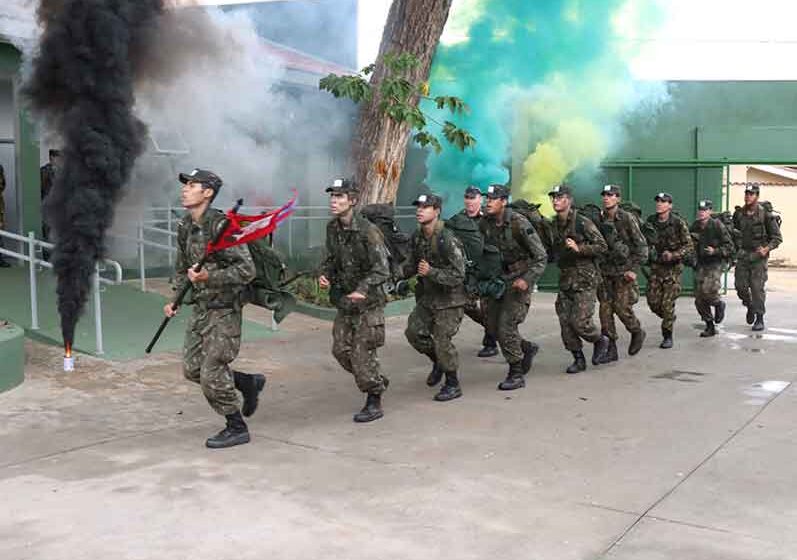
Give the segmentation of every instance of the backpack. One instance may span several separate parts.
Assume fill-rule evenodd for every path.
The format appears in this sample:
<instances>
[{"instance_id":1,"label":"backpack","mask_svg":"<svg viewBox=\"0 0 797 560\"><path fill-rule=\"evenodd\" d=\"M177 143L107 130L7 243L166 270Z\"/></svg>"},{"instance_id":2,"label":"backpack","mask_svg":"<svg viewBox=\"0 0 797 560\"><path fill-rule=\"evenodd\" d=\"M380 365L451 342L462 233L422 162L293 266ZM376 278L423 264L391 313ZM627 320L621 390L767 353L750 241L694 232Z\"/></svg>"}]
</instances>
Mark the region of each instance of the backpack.
<instances>
[{"instance_id":1,"label":"backpack","mask_svg":"<svg viewBox=\"0 0 797 560\"><path fill-rule=\"evenodd\" d=\"M742 239L742 233L736 226L733 217L733 213L727 210L725 211L711 214L712 218L717 220L727 229L730 234L734 247L732 254L729 258L727 263L729 268L735 265L736 260L736 256L741 247Z\"/></svg>"},{"instance_id":2,"label":"backpack","mask_svg":"<svg viewBox=\"0 0 797 560\"><path fill-rule=\"evenodd\" d=\"M586 217L594 223L607 243L608 251L606 255L599 257L599 261L606 262L613 264L621 264L627 261L630 255L630 249L618 234L616 227L612 222L603 222L603 209L594 203L589 203L576 210Z\"/></svg>"},{"instance_id":3,"label":"backpack","mask_svg":"<svg viewBox=\"0 0 797 560\"><path fill-rule=\"evenodd\" d=\"M246 243L256 269L255 277L244 289L242 300L242 304L250 303L271 310L276 323L280 323L295 307L295 298L293 294L284 289L286 266L280 253L272 247L270 242L266 237ZM189 227L181 227L178 231L177 242L181 251L185 251ZM225 214L215 209L211 227L212 231L216 231L219 224L225 218Z\"/></svg>"},{"instance_id":4,"label":"backpack","mask_svg":"<svg viewBox=\"0 0 797 560\"><path fill-rule=\"evenodd\" d=\"M479 225L463 213L457 213L445 221L445 227L451 231L459 240L463 246L467 260L465 285L467 290L472 293L476 291L478 282L498 277L502 272L501 256L496 247L489 245L485 245L483 236Z\"/></svg>"},{"instance_id":5,"label":"backpack","mask_svg":"<svg viewBox=\"0 0 797 560\"><path fill-rule=\"evenodd\" d=\"M363 206L360 210L364 217L379 228L383 235L388 256L391 278L386 287L387 293L401 292L406 283L403 279L403 265L409 258L412 251L410 235L400 230L395 222L395 207L388 203L376 203Z\"/></svg>"},{"instance_id":6,"label":"backpack","mask_svg":"<svg viewBox=\"0 0 797 560\"><path fill-rule=\"evenodd\" d=\"M548 255L549 262L552 262L552 251L554 240L554 232L552 223L539 212L541 204L537 203L530 203L523 199L518 199L512 201L508 206L514 211L524 216L531 224L535 229Z\"/></svg>"}]
</instances>

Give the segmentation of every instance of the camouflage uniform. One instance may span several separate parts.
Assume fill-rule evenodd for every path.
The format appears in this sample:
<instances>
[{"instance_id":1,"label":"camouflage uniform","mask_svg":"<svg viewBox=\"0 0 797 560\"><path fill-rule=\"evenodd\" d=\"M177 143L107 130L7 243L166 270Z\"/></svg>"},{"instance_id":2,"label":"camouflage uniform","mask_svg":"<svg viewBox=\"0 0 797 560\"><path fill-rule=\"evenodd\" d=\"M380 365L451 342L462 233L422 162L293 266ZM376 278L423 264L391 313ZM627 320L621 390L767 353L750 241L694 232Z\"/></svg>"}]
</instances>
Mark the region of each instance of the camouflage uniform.
<instances>
[{"instance_id":1,"label":"camouflage uniform","mask_svg":"<svg viewBox=\"0 0 797 560\"><path fill-rule=\"evenodd\" d=\"M691 225L690 230L694 241L697 264L695 270L695 306L702 320L711 324L715 318L711 308L721 305L720 293L723 271L723 264L731 258L734 248L734 243L730 233L720 220L711 217L705 223L697 220ZM711 255L705 251L709 247L713 247L714 251Z\"/></svg>"},{"instance_id":2,"label":"camouflage uniform","mask_svg":"<svg viewBox=\"0 0 797 560\"><path fill-rule=\"evenodd\" d=\"M554 217L554 237L553 251L560 270L559 292L555 305L560 324L561 336L566 349L575 353L582 350L582 339L592 343L597 343L602 334L593 321L593 317L597 295L596 291L600 281L600 273L594 259L607 251L607 244L594 223L572 209L564 220ZM565 246L566 238L572 238L578 245L581 251L575 252Z\"/></svg>"},{"instance_id":3,"label":"camouflage uniform","mask_svg":"<svg viewBox=\"0 0 797 560\"><path fill-rule=\"evenodd\" d=\"M415 275L419 261L424 260L430 264L431 270L426 277L419 276L415 294L416 300L416 307L410 315L405 335L412 346L419 352L426 355L441 368L442 373L453 373L458 371L458 358L456 349L452 341L459 329L463 316L466 299L463 282L465 277L465 260L464 251L461 244L454 234L445 228L442 221L438 220L431 238L426 238L422 231L416 231L412 239L412 255L407 265L406 276Z\"/></svg>"},{"instance_id":4,"label":"camouflage uniform","mask_svg":"<svg viewBox=\"0 0 797 560\"><path fill-rule=\"evenodd\" d=\"M648 279L647 300L650 310L662 319L662 329L668 332L672 331L676 317L675 312L675 304L681 290L681 275L684 268L683 259L691 253L693 249L691 237L686 223L671 211L668 218L665 222L659 221L657 214L650 215L647 221L656 233L650 241L651 272ZM665 250L672 253L672 260L664 261L661 256Z\"/></svg>"},{"instance_id":5,"label":"camouflage uniform","mask_svg":"<svg viewBox=\"0 0 797 560\"><path fill-rule=\"evenodd\" d=\"M242 315L242 293L245 287L255 276L255 266L245 244L215 252L207 261L205 267L209 275L208 281L194 285L191 292L192 314L188 320L184 345L183 373L187 379L201 385L204 395L213 409L218 413L225 416L237 413L241 407L229 364L237 357L240 346ZM224 226L223 213L209 208L203 215L198 225L194 224L190 215L178 223L178 250L176 262L175 291L180 292L187 281L187 269L203 258L208 243L219 228Z\"/></svg>"},{"instance_id":6,"label":"camouflage uniform","mask_svg":"<svg viewBox=\"0 0 797 560\"><path fill-rule=\"evenodd\" d=\"M768 247L771 251L777 248L783 241L779 225L773 216L767 213L761 204L757 204L753 209L739 208L734 214L733 219L735 227L741 232L741 247L738 253L735 271L735 287L738 296L751 313L762 316L766 313L765 305L766 293L765 285L768 278L768 263L769 255L762 257L756 250L761 247Z\"/></svg>"},{"instance_id":7,"label":"camouflage uniform","mask_svg":"<svg viewBox=\"0 0 797 560\"><path fill-rule=\"evenodd\" d=\"M547 261L547 254L536 231L526 218L507 207L504 211L502 223L498 224L492 217L486 216L482 219L481 230L485 240L485 244L497 247L501 256L503 271L502 277L506 284L506 290L500 299L490 301L487 310L488 331L497 334L499 345L507 362L511 365L520 363L525 355L522 347L523 339L518 330L518 326L525 321L530 305L532 288L544 271ZM511 285L516 278L523 278L529 286L525 292L512 288Z\"/></svg>"},{"instance_id":8,"label":"camouflage uniform","mask_svg":"<svg viewBox=\"0 0 797 560\"><path fill-rule=\"evenodd\" d=\"M486 329L487 323L487 314L486 310L488 302L488 298L482 297L476 291L466 292L466 300L464 308L464 313L472 320ZM484 217L481 213L474 217L469 216L464 208L460 214L470 219L478 227Z\"/></svg>"},{"instance_id":9,"label":"camouflage uniform","mask_svg":"<svg viewBox=\"0 0 797 560\"><path fill-rule=\"evenodd\" d=\"M614 316L618 317L630 334L641 332L640 322L633 309L639 298L639 287L636 280L629 281L624 276L626 272L636 271L648 258L647 243L635 218L623 209L617 208L613 218L604 211L601 216L602 223L611 224L614 228L618 245L614 250L610 249L606 255L599 261L602 280L597 292L600 304L599 313L602 332L615 342L618 338Z\"/></svg>"},{"instance_id":10,"label":"camouflage uniform","mask_svg":"<svg viewBox=\"0 0 797 560\"><path fill-rule=\"evenodd\" d=\"M40 192L41 196L42 210L45 210L45 202L50 193L51 192L55 182L56 168L52 163L47 163L40 168ZM47 213L43 211L42 214L42 235L44 240L50 240L50 232L49 221L47 218Z\"/></svg>"},{"instance_id":11,"label":"camouflage uniform","mask_svg":"<svg viewBox=\"0 0 797 560\"><path fill-rule=\"evenodd\" d=\"M377 349L384 345L385 335L384 308L386 301L383 285L389 278L388 256L382 232L358 212L355 211L350 226L346 228L338 218L334 218L327 224L326 239L327 256L320 271L331 282L330 299L338 309L333 326L333 354L343 368L352 374L360 391L378 396L386 389L388 381L380 372ZM355 291L365 295L366 299L360 302L352 302L346 296Z\"/></svg>"}]
</instances>

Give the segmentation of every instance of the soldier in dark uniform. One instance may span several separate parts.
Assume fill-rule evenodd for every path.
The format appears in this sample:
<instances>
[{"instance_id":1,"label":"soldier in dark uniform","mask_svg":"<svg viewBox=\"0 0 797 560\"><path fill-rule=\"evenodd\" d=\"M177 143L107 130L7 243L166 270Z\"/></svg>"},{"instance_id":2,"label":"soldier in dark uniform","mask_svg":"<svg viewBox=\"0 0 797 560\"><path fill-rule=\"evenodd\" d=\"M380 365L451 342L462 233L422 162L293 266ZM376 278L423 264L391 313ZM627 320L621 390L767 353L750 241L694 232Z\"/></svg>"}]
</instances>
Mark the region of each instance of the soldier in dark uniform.
<instances>
[{"instance_id":1,"label":"soldier in dark uniform","mask_svg":"<svg viewBox=\"0 0 797 560\"><path fill-rule=\"evenodd\" d=\"M697 219L689 228L694 241L696 257L695 278L695 306L706 326L705 330L700 333L700 337L710 337L716 334L715 324L721 323L725 314L725 302L721 300L720 293L724 264L732 257L734 243L730 233L720 220L712 216L713 203L709 200L703 200L698 203Z\"/></svg>"},{"instance_id":2,"label":"soldier in dark uniform","mask_svg":"<svg viewBox=\"0 0 797 560\"><path fill-rule=\"evenodd\" d=\"M759 203L760 190L758 184L752 183L746 185L744 196L745 205L734 212L733 220L735 228L741 232L741 248L738 253L735 271L735 286L738 296L747 309L747 324L753 324L753 331L762 331L765 327L764 321L766 294L765 286L768 276L768 260L771 251L776 249L782 242L782 235L778 221L772 212Z\"/></svg>"},{"instance_id":3,"label":"soldier in dark uniform","mask_svg":"<svg viewBox=\"0 0 797 560\"><path fill-rule=\"evenodd\" d=\"M63 157L61 150L51 149L48 154L49 162L40 168L40 184L42 208L44 208L44 205L54 185L57 172L62 164ZM44 241L49 241L50 237L50 230L46 212L42 212L42 236Z\"/></svg>"},{"instance_id":4,"label":"soldier in dark uniform","mask_svg":"<svg viewBox=\"0 0 797 560\"><path fill-rule=\"evenodd\" d=\"M548 193L555 211L553 253L560 270L559 293L555 305L560 324L561 335L565 348L573 354L574 362L566 369L567 373L576 373L586 370L586 364L582 340L592 343L594 347L592 362L595 366L606 360L610 339L602 333L593 320L598 288L601 278L595 259L607 251L607 244L594 223L573 208L573 194L569 185L558 185Z\"/></svg>"},{"instance_id":5,"label":"soldier in dark uniform","mask_svg":"<svg viewBox=\"0 0 797 560\"><path fill-rule=\"evenodd\" d=\"M387 388L389 381L380 371L377 349L384 345L385 333L384 307L386 302L384 286L390 275L387 251L382 232L355 209L360 193L350 180L338 179L326 191L330 196L330 208L334 217L327 225L326 250L327 256L321 267L322 275L318 278L321 289L330 289L330 300L337 308L333 329L333 354L344 369L352 374L359 389L367 395L365 407L352 418L356 422L369 422L383 417L381 395Z\"/></svg>"},{"instance_id":6,"label":"soldier in dark uniform","mask_svg":"<svg viewBox=\"0 0 797 560\"><path fill-rule=\"evenodd\" d=\"M413 203L417 208L417 218L420 228L414 232L410 242L412 251L405 273L405 277L418 276L415 293L416 305L409 317L405 335L412 346L419 352L429 357L433 364L433 368L427 379L427 385L436 386L445 374L445 383L434 399L438 401L447 401L460 397L462 393L458 377L458 356L453 341L462 321L466 299L464 286L465 272L465 255L461 242L444 224L440 217L442 201L439 196L432 194L421 194Z\"/></svg>"},{"instance_id":7,"label":"soldier in dark uniform","mask_svg":"<svg viewBox=\"0 0 797 560\"><path fill-rule=\"evenodd\" d=\"M502 185L490 185L487 192L486 215L480 224L485 243L497 248L500 254L503 272L502 278L504 287L502 295L493 295L488 305L488 330L497 334L498 343L509 367L506 379L497 386L501 390L514 390L525 386L524 376L531 368L533 359L538 351L538 346L532 342L524 340L517 327L526 320L531 300L531 290L544 271L547 261L546 251L536 231L526 218L508 208L509 189Z\"/></svg>"}]
</instances>

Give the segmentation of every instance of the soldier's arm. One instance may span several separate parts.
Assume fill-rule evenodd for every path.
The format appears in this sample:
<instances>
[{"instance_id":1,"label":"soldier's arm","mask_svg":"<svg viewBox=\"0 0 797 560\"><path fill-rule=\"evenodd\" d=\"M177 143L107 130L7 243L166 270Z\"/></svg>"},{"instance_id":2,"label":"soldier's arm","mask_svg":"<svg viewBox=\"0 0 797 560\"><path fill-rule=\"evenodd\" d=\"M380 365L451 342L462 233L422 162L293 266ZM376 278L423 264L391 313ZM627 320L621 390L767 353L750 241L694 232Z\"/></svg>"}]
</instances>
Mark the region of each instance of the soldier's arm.
<instances>
[{"instance_id":1,"label":"soldier's arm","mask_svg":"<svg viewBox=\"0 0 797 560\"><path fill-rule=\"evenodd\" d=\"M359 282L355 291L363 294L367 294L371 286L378 286L383 284L389 279L390 275L387 250L384 244L384 239L381 232L376 226L371 226L368 232L368 256L371 266L367 275Z\"/></svg>"},{"instance_id":2,"label":"soldier's arm","mask_svg":"<svg viewBox=\"0 0 797 560\"><path fill-rule=\"evenodd\" d=\"M218 268L208 271L207 287L213 289L246 285L254 279L256 272L255 266L250 253L246 244L242 244L219 251L221 257L228 265L222 268Z\"/></svg>"},{"instance_id":3,"label":"soldier's arm","mask_svg":"<svg viewBox=\"0 0 797 560\"><path fill-rule=\"evenodd\" d=\"M188 268L192 263L187 262L186 256L179 246L178 249L175 261L175 274L174 278L173 289L175 292L175 296L172 300L176 299L176 294L181 293L184 287L188 283L187 272ZM182 223L178 227L178 239L181 233Z\"/></svg>"},{"instance_id":4,"label":"soldier's arm","mask_svg":"<svg viewBox=\"0 0 797 560\"><path fill-rule=\"evenodd\" d=\"M678 238L677 241L677 248L669 252L673 255L673 260L683 260L689 253L694 251L694 246L692 238L687 225L683 220L680 220L677 229Z\"/></svg>"},{"instance_id":5,"label":"soldier's arm","mask_svg":"<svg viewBox=\"0 0 797 560\"><path fill-rule=\"evenodd\" d=\"M454 287L463 284L465 276L465 258L464 251L460 243L451 236L445 240L444 246L446 261L445 265L432 267L427 276L428 279L437 284L445 286Z\"/></svg>"},{"instance_id":6,"label":"soldier's arm","mask_svg":"<svg viewBox=\"0 0 797 560\"><path fill-rule=\"evenodd\" d=\"M630 236L630 250L628 270L635 270L643 264L648 262L649 251L647 242L636 220L629 217L628 221Z\"/></svg>"},{"instance_id":7,"label":"soldier's arm","mask_svg":"<svg viewBox=\"0 0 797 560\"><path fill-rule=\"evenodd\" d=\"M330 282L334 279L336 274L335 261L333 247L331 228L328 226L326 234L324 258L318 267L318 276L325 276Z\"/></svg>"},{"instance_id":8,"label":"soldier's arm","mask_svg":"<svg viewBox=\"0 0 797 560\"><path fill-rule=\"evenodd\" d=\"M521 232L524 241L523 245L529 256L529 264L527 272L521 276L530 287L536 284L544 271L548 261L547 252L539 236L533 226L529 225Z\"/></svg>"},{"instance_id":9,"label":"soldier's arm","mask_svg":"<svg viewBox=\"0 0 797 560\"><path fill-rule=\"evenodd\" d=\"M585 241L579 245L579 250L580 254L586 257L595 257L605 253L608 251L608 246L606 241L594 223L585 219L584 224L584 233Z\"/></svg>"},{"instance_id":10,"label":"soldier's arm","mask_svg":"<svg viewBox=\"0 0 797 560\"><path fill-rule=\"evenodd\" d=\"M776 249L783 241L781 230L774 216L769 215L767 218L768 222L766 225L767 232L769 237L769 241L767 245L770 251Z\"/></svg>"}]
</instances>

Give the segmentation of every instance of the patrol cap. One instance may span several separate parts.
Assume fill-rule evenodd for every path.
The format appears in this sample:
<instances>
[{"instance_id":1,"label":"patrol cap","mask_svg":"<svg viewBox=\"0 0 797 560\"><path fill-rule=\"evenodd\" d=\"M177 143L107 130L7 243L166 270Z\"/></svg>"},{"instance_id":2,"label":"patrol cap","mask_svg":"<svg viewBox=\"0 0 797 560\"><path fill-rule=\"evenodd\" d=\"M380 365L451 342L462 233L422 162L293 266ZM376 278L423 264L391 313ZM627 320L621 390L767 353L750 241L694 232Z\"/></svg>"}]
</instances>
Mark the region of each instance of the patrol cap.
<instances>
[{"instance_id":1,"label":"patrol cap","mask_svg":"<svg viewBox=\"0 0 797 560\"><path fill-rule=\"evenodd\" d=\"M548 194L549 197L569 196L572 197L573 193L571 187L565 184L561 184L554 187Z\"/></svg>"},{"instance_id":2,"label":"patrol cap","mask_svg":"<svg viewBox=\"0 0 797 560\"><path fill-rule=\"evenodd\" d=\"M655 201L661 201L668 202L672 203L673 201L672 195L668 193L664 192L660 192L655 195L654 200Z\"/></svg>"},{"instance_id":3,"label":"patrol cap","mask_svg":"<svg viewBox=\"0 0 797 560\"><path fill-rule=\"evenodd\" d=\"M420 194L412 203L413 206L431 206L438 209L442 208L442 199L440 196L430 193L428 194Z\"/></svg>"},{"instance_id":4,"label":"patrol cap","mask_svg":"<svg viewBox=\"0 0 797 560\"><path fill-rule=\"evenodd\" d=\"M712 210L713 208L713 204L711 200L701 200L698 205L698 210Z\"/></svg>"},{"instance_id":5,"label":"patrol cap","mask_svg":"<svg viewBox=\"0 0 797 560\"><path fill-rule=\"evenodd\" d=\"M343 178L339 178L334 180L331 185L326 188L325 192L329 193L352 194L358 194L358 190L352 180Z\"/></svg>"},{"instance_id":6,"label":"patrol cap","mask_svg":"<svg viewBox=\"0 0 797 560\"><path fill-rule=\"evenodd\" d=\"M604 185L601 191L601 194L610 194L620 196L621 194L621 186L612 184Z\"/></svg>"},{"instance_id":7,"label":"patrol cap","mask_svg":"<svg viewBox=\"0 0 797 560\"><path fill-rule=\"evenodd\" d=\"M493 199L500 198L508 198L510 194L510 189L504 185L496 184L492 184L487 189L486 196Z\"/></svg>"},{"instance_id":8,"label":"patrol cap","mask_svg":"<svg viewBox=\"0 0 797 560\"><path fill-rule=\"evenodd\" d=\"M478 196L483 195L481 191L478 187L471 185L472 186L468 186L465 190L464 196L467 198L475 198Z\"/></svg>"},{"instance_id":9,"label":"patrol cap","mask_svg":"<svg viewBox=\"0 0 797 560\"><path fill-rule=\"evenodd\" d=\"M222 187L223 183L222 179L217 175L210 171L197 168L188 173L180 173L178 177L180 182L184 184L188 184L192 182L197 182L203 184L206 188L210 188L217 192Z\"/></svg>"},{"instance_id":10,"label":"patrol cap","mask_svg":"<svg viewBox=\"0 0 797 560\"><path fill-rule=\"evenodd\" d=\"M760 192L760 188L758 183L746 183L744 192L758 195Z\"/></svg>"}]
</instances>

